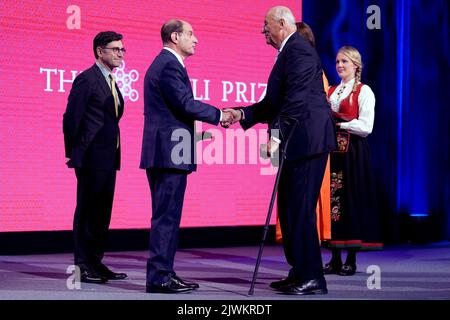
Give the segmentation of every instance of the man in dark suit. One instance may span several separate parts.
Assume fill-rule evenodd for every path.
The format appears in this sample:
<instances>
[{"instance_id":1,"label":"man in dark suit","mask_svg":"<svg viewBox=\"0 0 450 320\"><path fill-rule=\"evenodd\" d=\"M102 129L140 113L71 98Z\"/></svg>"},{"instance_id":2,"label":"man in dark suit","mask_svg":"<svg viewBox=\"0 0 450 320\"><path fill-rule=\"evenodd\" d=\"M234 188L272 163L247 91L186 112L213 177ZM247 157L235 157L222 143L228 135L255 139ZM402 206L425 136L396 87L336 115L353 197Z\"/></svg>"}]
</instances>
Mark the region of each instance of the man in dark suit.
<instances>
[{"instance_id":1,"label":"man in dark suit","mask_svg":"<svg viewBox=\"0 0 450 320\"><path fill-rule=\"evenodd\" d=\"M184 65L184 60L195 53L195 47L198 42L189 23L178 20L170 20L161 27L163 49L155 59L147 71L144 82L144 114L145 118L140 168L145 169L150 187L152 200L152 213L150 237L150 254L147 263L147 292L164 293L174 293L192 291L200 286L196 283L184 281L176 274L173 267L178 240L179 227L188 174L196 170L194 121L198 120L217 125L220 121L225 125L233 120L230 112L224 112L208 104L194 100L190 81Z\"/></svg>"},{"instance_id":2,"label":"man in dark suit","mask_svg":"<svg viewBox=\"0 0 450 320\"><path fill-rule=\"evenodd\" d=\"M285 162L281 172L278 193L278 207L285 254L287 261L292 267L287 278L271 283L270 287L288 294L327 294L326 282L323 275L321 255L316 226L315 210L329 152L337 147L334 126L323 88L321 62L314 48L296 32L295 18L287 7L275 7L268 10L262 32L266 38L266 42L278 50L277 59L269 77L266 96L262 101L245 108L233 110L235 121L239 120L243 128L247 129L259 122L268 122L271 133L266 152L270 155L279 150L283 150L292 130L292 134L284 154Z\"/></svg>"},{"instance_id":3,"label":"man in dark suit","mask_svg":"<svg viewBox=\"0 0 450 320\"><path fill-rule=\"evenodd\" d=\"M81 282L98 283L103 283L109 280L119 280L127 277L126 273L115 273L102 263L108 229L110 223L116 176L116 170L120 170L120 140L119 121L124 111L124 101L111 73L114 68L120 66L125 52L121 39L123 35L109 31L100 33L94 38L93 47L96 63L76 77L69 95L67 107L63 117L63 127L66 157L70 159L67 163L69 168L74 168L77 180L77 203L74 217L73 228L75 244L74 256L75 264L81 269Z\"/></svg>"}]
</instances>

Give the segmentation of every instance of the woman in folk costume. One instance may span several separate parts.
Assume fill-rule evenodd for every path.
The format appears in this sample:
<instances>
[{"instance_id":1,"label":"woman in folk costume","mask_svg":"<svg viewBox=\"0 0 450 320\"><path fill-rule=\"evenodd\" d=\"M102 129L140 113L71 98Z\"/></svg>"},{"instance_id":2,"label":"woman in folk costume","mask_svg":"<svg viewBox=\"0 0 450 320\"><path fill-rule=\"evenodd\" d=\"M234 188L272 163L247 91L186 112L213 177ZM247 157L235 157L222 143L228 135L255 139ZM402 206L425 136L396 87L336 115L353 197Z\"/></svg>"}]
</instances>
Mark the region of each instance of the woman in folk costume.
<instances>
[{"instance_id":1,"label":"woman in folk costume","mask_svg":"<svg viewBox=\"0 0 450 320\"><path fill-rule=\"evenodd\" d=\"M361 56L357 49L349 46L344 46L339 51L336 58L336 69L339 76L342 80L339 85L331 87L328 92L328 97L337 127L338 150L331 153L331 239L326 243L332 252L331 261L324 266L324 274L338 274L344 276L353 275L356 271L356 253L361 250L378 250L382 248L382 244L380 240L379 219L373 175L371 167L369 146L366 137L372 132L374 120L375 106L375 97L371 88L361 82L361 74L363 66ZM345 263L343 265L341 258L342 248L348 251Z\"/></svg>"}]
</instances>

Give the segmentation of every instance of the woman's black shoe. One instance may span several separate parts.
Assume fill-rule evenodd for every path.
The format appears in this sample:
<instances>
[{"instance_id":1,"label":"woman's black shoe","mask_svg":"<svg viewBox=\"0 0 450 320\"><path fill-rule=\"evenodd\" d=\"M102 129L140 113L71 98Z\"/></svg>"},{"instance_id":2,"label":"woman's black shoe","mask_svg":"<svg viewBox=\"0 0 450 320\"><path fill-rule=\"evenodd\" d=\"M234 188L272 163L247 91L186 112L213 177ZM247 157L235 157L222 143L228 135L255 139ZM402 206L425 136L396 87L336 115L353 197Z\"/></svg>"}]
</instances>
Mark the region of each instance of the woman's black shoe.
<instances>
[{"instance_id":1,"label":"woman's black shoe","mask_svg":"<svg viewBox=\"0 0 450 320\"><path fill-rule=\"evenodd\" d=\"M341 271L342 265L340 264L336 264L329 262L331 263L327 263L323 269L324 274L337 274Z\"/></svg>"},{"instance_id":2,"label":"woman's black shoe","mask_svg":"<svg viewBox=\"0 0 450 320\"><path fill-rule=\"evenodd\" d=\"M344 264L340 270L338 274L342 276L350 276L355 274L357 267L356 269L356 265Z\"/></svg>"}]
</instances>

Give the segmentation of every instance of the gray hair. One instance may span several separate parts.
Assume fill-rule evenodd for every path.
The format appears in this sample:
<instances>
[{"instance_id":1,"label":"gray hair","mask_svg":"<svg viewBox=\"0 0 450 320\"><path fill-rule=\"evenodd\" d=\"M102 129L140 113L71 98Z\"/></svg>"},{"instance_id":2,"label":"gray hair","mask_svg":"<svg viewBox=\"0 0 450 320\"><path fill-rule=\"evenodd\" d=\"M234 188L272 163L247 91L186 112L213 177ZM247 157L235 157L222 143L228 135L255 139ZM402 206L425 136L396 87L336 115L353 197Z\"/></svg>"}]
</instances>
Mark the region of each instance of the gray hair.
<instances>
[{"instance_id":1,"label":"gray hair","mask_svg":"<svg viewBox=\"0 0 450 320\"><path fill-rule=\"evenodd\" d=\"M274 18L278 21L282 19L289 25L295 27L296 27L296 22L295 18L290 9L284 6L278 6L274 7L270 10L274 10Z\"/></svg>"}]
</instances>

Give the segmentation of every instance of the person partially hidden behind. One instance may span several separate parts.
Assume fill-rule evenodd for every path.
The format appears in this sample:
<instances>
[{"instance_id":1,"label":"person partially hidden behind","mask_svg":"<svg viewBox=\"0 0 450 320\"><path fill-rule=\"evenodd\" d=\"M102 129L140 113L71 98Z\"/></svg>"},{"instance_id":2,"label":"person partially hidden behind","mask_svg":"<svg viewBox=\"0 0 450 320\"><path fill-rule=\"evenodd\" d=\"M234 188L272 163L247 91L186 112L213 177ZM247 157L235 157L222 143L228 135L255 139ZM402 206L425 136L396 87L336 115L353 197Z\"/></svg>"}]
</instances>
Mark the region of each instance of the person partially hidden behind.
<instances>
[{"instance_id":1,"label":"person partially hidden behind","mask_svg":"<svg viewBox=\"0 0 450 320\"><path fill-rule=\"evenodd\" d=\"M145 169L151 193L152 211L149 252L147 263L146 291L150 293L178 293L191 291L199 287L197 283L185 281L174 272L174 260L178 243L179 229L188 174L196 170L195 151L196 134L194 134L195 120L203 121L213 125L221 124L226 126L234 120L231 112L224 112L208 104L195 100L184 62L186 58L194 54L198 42L191 25L187 22L173 19L165 23L161 29L163 48L149 68L145 76L144 85L144 125L140 168ZM176 152L181 140L186 148L179 152Z\"/></svg>"},{"instance_id":2,"label":"person partially hidden behind","mask_svg":"<svg viewBox=\"0 0 450 320\"><path fill-rule=\"evenodd\" d=\"M360 82L363 66L361 56L356 47L344 46L339 51L336 57L336 70L341 80L340 84L329 89L329 100L337 127L338 150L331 153L331 239L324 244L332 250L332 258L324 267L324 274L337 274L343 276L350 276L356 273L356 255L358 251L377 250L383 249L380 237L380 219L377 204L374 179L371 166L369 145L366 137L372 132L375 113L375 96L370 87ZM348 251L344 265L341 259L341 253L343 249Z\"/></svg>"},{"instance_id":3,"label":"person partially hidden behind","mask_svg":"<svg viewBox=\"0 0 450 320\"><path fill-rule=\"evenodd\" d=\"M125 51L122 41L122 35L112 31L105 31L96 35L93 42L93 49L96 60L94 65L77 76L73 83L68 99L67 107L63 116L63 128L65 148L65 156L70 159L67 163L69 168L74 168L77 180L77 200L73 223L74 245L74 264L79 267L81 273L80 282L95 283L104 283L110 280L118 280L127 278L126 273L115 273L102 263L111 216L116 178L116 170L120 170L120 139L119 122L124 110L124 101L111 73L113 69L121 65Z\"/></svg>"},{"instance_id":4,"label":"person partially hidden behind","mask_svg":"<svg viewBox=\"0 0 450 320\"><path fill-rule=\"evenodd\" d=\"M262 101L247 107L233 110L235 121L240 121L242 128L247 129L258 123L265 122L269 124L271 136L266 149L269 155L280 149L280 157L285 157L284 165L280 173L278 193L278 203L284 250L287 261L291 267L288 277L271 283L270 287L286 294L326 294L328 291L322 268L322 261L316 225L316 207L327 162L329 151L336 149L336 140L334 124L323 87L323 72L319 56L314 48L298 33L292 12L286 7L278 6L270 9L266 15L262 32L265 36L267 43L278 50L278 57L269 76L266 95ZM287 139L291 136L283 155ZM278 131L279 138L272 135Z\"/></svg>"}]
</instances>

